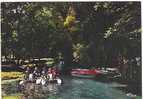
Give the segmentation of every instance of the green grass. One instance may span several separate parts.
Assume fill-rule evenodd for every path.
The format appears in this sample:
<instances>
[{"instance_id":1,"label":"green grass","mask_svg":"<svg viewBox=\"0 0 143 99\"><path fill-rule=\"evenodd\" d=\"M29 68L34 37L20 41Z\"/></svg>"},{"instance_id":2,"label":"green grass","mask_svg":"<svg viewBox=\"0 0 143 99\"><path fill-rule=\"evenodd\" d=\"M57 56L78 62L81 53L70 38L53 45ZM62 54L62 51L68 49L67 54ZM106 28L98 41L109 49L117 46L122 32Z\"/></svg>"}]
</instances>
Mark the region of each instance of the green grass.
<instances>
[{"instance_id":1,"label":"green grass","mask_svg":"<svg viewBox=\"0 0 143 99\"><path fill-rule=\"evenodd\" d=\"M18 95L11 95L7 96L9 95L2 97L2 99L22 99L22 95L20 94L16 94ZM56 96L50 96L46 99L63 99Z\"/></svg>"},{"instance_id":2,"label":"green grass","mask_svg":"<svg viewBox=\"0 0 143 99\"><path fill-rule=\"evenodd\" d=\"M21 94L17 94L15 95L11 95L3 96L2 99L22 99L22 95Z\"/></svg>"}]
</instances>

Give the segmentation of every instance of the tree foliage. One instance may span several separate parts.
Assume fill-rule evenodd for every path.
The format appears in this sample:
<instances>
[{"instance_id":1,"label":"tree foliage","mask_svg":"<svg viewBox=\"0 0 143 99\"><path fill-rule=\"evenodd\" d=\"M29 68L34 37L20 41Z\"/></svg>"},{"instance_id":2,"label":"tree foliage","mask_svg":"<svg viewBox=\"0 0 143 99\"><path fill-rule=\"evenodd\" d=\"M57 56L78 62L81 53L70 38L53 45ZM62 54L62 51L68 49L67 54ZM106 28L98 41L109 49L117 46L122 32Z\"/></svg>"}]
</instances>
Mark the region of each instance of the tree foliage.
<instances>
[{"instance_id":1,"label":"tree foliage","mask_svg":"<svg viewBox=\"0 0 143 99\"><path fill-rule=\"evenodd\" d=\"M73 58L79 57L79 63L84 64L96 66L100 66L111 65L112 61L120 55L130 58L137 56L140 56L141 52L141 6L140 2L91 2L87 3L83 2L69 2L55 3L57 2L49 3L42 3L33 2L35 3L27 2L29 3L24 2L18 3L6 2L1 4L2 8L2 19L1 17L2 29L1 33L2 39L2 56L8 58L12 55L19 59L22 58L24 59L32 57L57 57L59 53L62 53L65 61L68 65L72 62ZM74 57L73 53L77 55Z\"/></svg>"}]
</instances>

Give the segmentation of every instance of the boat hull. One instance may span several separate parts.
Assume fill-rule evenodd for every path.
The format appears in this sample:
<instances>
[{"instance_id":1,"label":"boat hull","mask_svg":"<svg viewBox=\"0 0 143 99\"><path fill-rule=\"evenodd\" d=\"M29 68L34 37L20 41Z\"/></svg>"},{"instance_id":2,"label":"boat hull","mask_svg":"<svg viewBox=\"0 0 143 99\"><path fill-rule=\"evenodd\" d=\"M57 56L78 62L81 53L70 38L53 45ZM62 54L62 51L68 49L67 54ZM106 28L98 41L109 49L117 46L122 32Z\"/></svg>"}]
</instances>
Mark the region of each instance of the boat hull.
<instances>
[{"instance_id":1,"label":"boat hull","mask_svg":"<svg viewBox=\"0 0 143 99\"><path fill-rule=\"evenodd\" d=\"M71 75L75 77L89 78L94 78L101 73L99 72L101 71L97 70L83 69L74 69L71 71Z\"/></svg>"},{"instance_id":2,"label":"boat hull","mask_svg":"<svg viewBox=\"0 0 143 99\"><path fill-rule=\"evenodd\" d=\"M73 77L77 77L84 78L95 78L95 75L89 75L77 74L72 74Z\"/></svg>"}]
</instances>

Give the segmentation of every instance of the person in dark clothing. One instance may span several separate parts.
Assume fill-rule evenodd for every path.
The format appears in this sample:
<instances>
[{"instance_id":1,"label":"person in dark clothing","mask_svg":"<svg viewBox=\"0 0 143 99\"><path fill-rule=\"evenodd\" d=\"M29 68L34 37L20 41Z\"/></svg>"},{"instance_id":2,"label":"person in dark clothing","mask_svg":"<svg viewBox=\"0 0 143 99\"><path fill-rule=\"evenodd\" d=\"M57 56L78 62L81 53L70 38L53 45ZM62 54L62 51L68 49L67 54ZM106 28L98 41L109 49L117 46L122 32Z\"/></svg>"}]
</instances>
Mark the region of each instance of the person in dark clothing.
<instances>
[{"instance_id":1,"label":"person in dark clothing","mask_svg":"<svg viewBox=\"0 0 143 99\"><path fill-rule=\"evenodd\" d=\"M46 71L47 71L46 67L43 67L41 72L42 76L45 76L46 78Z\"/></svg>"},{"instance_id":2,"label":"person in dark clothing","mask_svg":"<svg viewBox=\"0 0 143 99\"><path fill-rule=\"evenodd\" d=\"M38 67L35 67L33 72L34 78L35 79L40 76L40 70L39 72Z\"/></svg>"},{"instance_id":3,"label":"person in dark clothing","mask_svg":"<svg viewBox=\"0 0 143 99\"><path fill-rule=\"evenodd\" d=\"M29 77L29 73L30 75L31 71L30 67L26 67L25 76L26 81Z\"/></svg>"}]
</instances>

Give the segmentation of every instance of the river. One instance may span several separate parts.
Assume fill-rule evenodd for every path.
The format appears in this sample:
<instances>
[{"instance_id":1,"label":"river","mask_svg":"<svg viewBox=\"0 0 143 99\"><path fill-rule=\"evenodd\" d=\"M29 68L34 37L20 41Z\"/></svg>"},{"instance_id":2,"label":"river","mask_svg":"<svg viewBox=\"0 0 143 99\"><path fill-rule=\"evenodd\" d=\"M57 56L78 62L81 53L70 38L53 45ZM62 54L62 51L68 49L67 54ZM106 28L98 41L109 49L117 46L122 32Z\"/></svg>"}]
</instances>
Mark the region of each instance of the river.
<instances>
[{"instance_id":1,"label":"river","mask_svg":"<svg viewBox=\"0 0 143 99\"><path fill-rule=\"evenodd\" d=\"M20 91L17 85L17 82L14 83L10 85L2 85L3 90L2 88L3 95L14 95L18 94L22 96L23 97L28 97L22 99L132 99L128 97L127 97L125 92L122 91L116 88L115 89L115 85L119 85L115 83L114 84L109 83L105 83L97 81L93 79L73 78L75 77L64 76L66 77L63 77L63 83L62 85L50 84L46 86L37 85L33 84L27 84L25 89L23 90L25 91Z\"/></svg>"}]
</instances>

